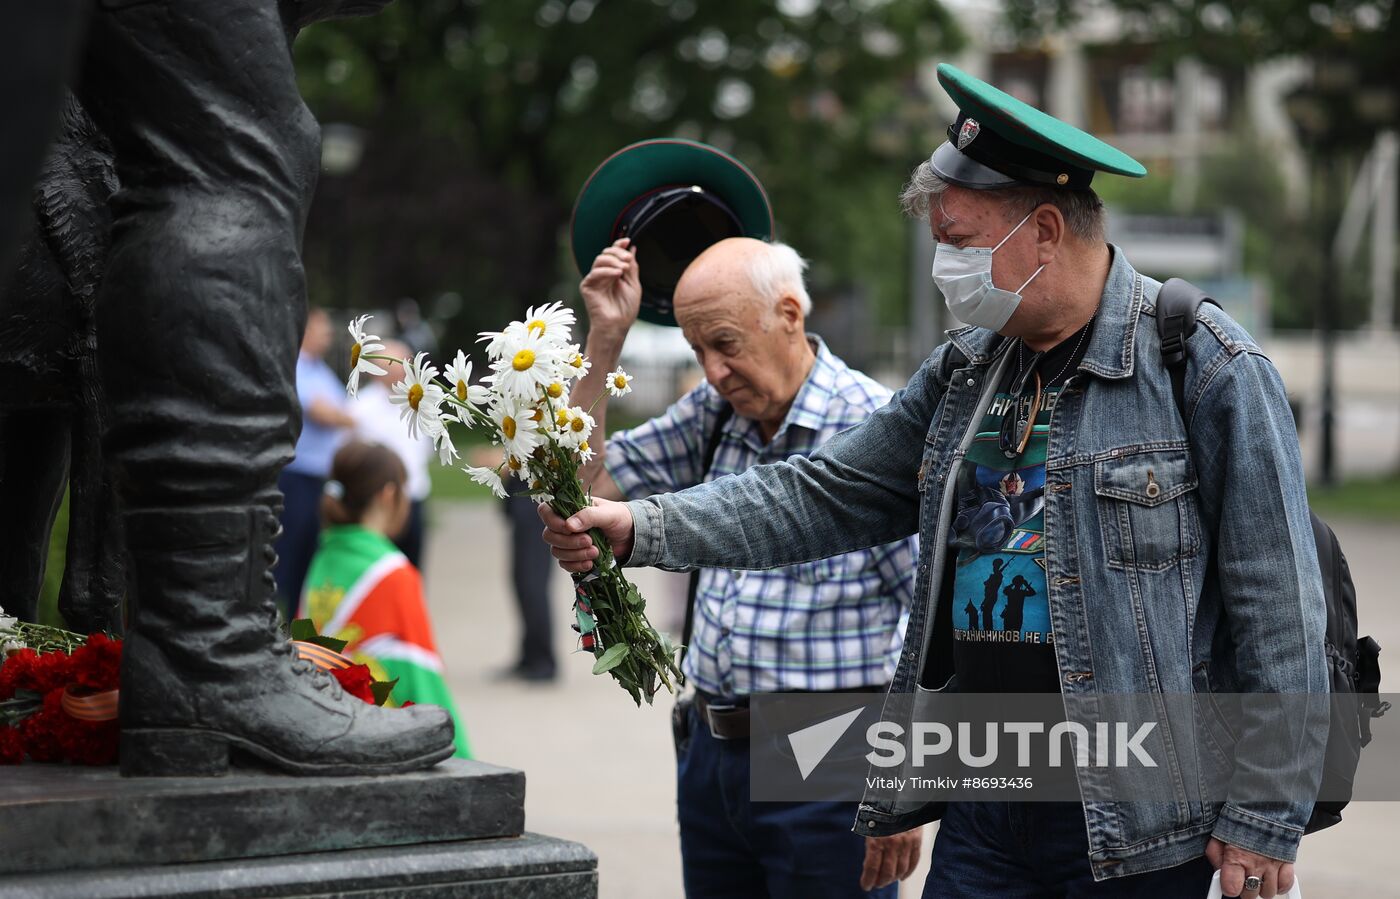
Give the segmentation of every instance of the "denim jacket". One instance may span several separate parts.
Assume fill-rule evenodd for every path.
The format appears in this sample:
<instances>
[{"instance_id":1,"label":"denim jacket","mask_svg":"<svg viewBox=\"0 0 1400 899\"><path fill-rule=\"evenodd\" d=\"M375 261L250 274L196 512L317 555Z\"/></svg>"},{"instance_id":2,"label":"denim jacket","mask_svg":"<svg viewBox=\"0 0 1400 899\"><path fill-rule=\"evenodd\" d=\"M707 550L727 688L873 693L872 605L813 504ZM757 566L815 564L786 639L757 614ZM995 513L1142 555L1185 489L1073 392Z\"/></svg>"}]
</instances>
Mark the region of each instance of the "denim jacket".
<instances>
[{"instance_id":1,"label":"denim jacket","mask_svg":"<svg viewBox=\"0 0 1400 899\"><path fill-rule=\"evenodd\" d=\"M1176 408L1154 328L1156 282L1139 275L1116 247L1090 345L1057 402L1049 434L1045 498L1047 594L1062 694L1078 697L1119 694L1325 693L1330 689L1322 650L1325 609L1295 428L1279 374L1245 331L1218 308L1203 304L1187 348L1186 422ZM930 678L925 666L951 671L951 661L929 655L958 469L1014 342L982 328L955 330L888 405L808 457L767 465L683 491L632 502L636 541L628 564L679 570L698 566L760 569L795 564L919 534L921 550L906 643L890 692L909 693L947 677ZM1098 880L1173 866L1201 855L1210 836L1270 857L1292 861L1312 802L1194 802L1184 792L1177 802L1085 802L1091 865ZM1320 767L1326 719L1283 736L1248 718L1233 723L1217 721L1221 756L1231 758L1231 740L1281 742L1277 765ZM855 831L874 836L900 832L941 816L940 804L901 805L868 794L857 815Z\"/></svg>"}]
</instances>

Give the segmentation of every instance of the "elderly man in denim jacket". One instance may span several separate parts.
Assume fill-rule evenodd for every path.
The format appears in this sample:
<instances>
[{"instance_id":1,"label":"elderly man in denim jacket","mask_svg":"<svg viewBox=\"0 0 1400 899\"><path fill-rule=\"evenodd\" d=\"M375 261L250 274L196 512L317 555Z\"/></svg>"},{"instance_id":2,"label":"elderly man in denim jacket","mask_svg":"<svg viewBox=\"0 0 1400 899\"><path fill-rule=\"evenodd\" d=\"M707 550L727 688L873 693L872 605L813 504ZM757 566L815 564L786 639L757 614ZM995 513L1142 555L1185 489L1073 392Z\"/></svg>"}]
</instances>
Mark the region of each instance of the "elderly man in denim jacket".
<instances>
[{"instance_id":1,"label":"elderly man in denim jacket","mask_svg":"<svg viewBox=\"0 0 1400 899\"><path fill-rule=\"evenodd\" d=\"M921 534L916 599L892 693L949 686L966 693L1060 691L1067 702L1119 694L1325 694L1328 689L1322 650L1325 609L1294 426L1279 375L1246 332L1218 309L1203 306L1187 346L1186 416L1178 415L1153 326L1158 283L1137 273L1120 250L1102 240L1102 206L1087 184L1095 171L1140 177L1146 170L1125 154L945 64L938 76L961 110L945 144L913 174L905 202L928 215L938 247L933 274L954 314L973 326L952 332L888 406L809 457L751 469L737 478L625 504L601 503L563 522L541 506L548 540L566 570L587 570L595 553L583 531L599 526L630 565L770 568ZM1203 896L1217 868L1226 894L1267 897L1288 892L1311 798L1260 798L1231 782L1228 801L1032 803L901 804L869 795L856 820L858 833L891 834L942 816L926 896ZM1320 763L1325 724L1243 716L1229 724L1223 757L1249 756L1253 768L1235 774L1309 784ZM1021 631L1016 642L978 638L1009 625ZM947 646L937 639L941 620L964 635Z\"/></svg>"}]
</instances>

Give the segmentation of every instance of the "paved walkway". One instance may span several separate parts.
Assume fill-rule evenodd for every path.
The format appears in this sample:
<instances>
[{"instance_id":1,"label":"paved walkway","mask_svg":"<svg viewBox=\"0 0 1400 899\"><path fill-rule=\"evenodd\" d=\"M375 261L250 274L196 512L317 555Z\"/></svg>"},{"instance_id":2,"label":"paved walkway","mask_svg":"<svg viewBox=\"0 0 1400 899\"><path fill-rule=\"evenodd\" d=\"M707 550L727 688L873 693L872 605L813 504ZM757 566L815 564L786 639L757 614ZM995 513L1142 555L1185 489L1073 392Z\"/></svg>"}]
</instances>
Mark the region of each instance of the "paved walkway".
<instances>
[{"instance_id":1,"label":"paved walkway","mask_svg":"<svg viewBox=\"0 0 1400 899\"><path fill-rule=\"evenodd\" d=\"M429 600L452 685L480 759L523 769L527 775L526 822L530 830L584 842L599 855L601 891L603 899L668 899L682 896L675 811L674 762L669 733L670 698L659 695L656 706L638 709L610 680L590 675L591 658L575 654L565 615L570 601L568 578L556 569L554 583L562 677L554 686L540 687L493 683L491 673L513 661L519 633L508 581L505 519L494 504L436 504L434 521L426 569ZM1354 803L1341 826L1304 840L1299 870L1307 899L1330 899L1343 896L1400 897L1400 884L1389 861L1400 832L1400 803ZM1349 558L1361 601L1361 626L1388 648L1389 684L1400 683L1400 605L1395 601L1393 564L1400 541L1400 527L1345 523L1337 529ZM680 612L685 578L649 570L634 573L657 622ZM919 897L927 862L905 885L903 896ZM932 840L932 827L925 838L925 859Z\"/></svg>"}]
</instances>

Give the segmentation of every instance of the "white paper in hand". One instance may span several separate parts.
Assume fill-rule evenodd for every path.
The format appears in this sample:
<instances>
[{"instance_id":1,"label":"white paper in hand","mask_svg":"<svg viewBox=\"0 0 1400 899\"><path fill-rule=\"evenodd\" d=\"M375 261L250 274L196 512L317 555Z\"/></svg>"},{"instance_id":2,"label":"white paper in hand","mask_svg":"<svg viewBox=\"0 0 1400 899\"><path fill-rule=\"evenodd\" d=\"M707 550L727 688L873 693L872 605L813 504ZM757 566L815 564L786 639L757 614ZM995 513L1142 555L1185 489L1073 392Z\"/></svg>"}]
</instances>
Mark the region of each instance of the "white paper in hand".
<instances>
[{"instance_id":1,"label":"white paper in hand","mask_svg":"<svg viewBox=\"0 0 1400 899\"><path fill-rule=\"evenodd\" d=\"M1217 870L1214 874L1208 894L1206 899L1223 899L1223 895L1220 883L1220 872ZM1277 899L1302 899L1302 895L1298 878L1295 873L1294 883L1291 890L1285 894L1277 894Z\"/></svg>"}]
</instances>

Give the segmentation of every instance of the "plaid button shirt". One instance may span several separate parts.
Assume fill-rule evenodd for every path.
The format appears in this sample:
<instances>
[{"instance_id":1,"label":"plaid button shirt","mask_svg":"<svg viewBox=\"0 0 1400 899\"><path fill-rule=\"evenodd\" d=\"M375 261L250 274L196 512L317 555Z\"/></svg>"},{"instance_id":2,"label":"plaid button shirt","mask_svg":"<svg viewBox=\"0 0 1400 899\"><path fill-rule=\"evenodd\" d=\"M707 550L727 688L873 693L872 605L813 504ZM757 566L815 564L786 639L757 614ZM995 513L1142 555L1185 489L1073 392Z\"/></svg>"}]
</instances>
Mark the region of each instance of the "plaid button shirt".
<instances>
[{"instance_id":1,"label":"plaid button shirt","mask_svg":"<svg viewBox=\"0 0 1400 899\"><path fill-rule=\"evenodd\" d=\"M723 696L782 691L825 691L888 684L903 644L904 625L912 598L918 538L770 571L701 570L693 635L685 661L686 675L698 689ZM817 360L774 438L765 445L756 422L735 415L725 424L708 477L701 469L705 447L725 401L708 383L702 383L659 416L638 427L607 437L604 464L619 489L629 500L674 491L763 464L813 452L835 434L860 422L890 399L892 392L833 355L819 338L812 337Z\"/></svg>"}]
</instances>

